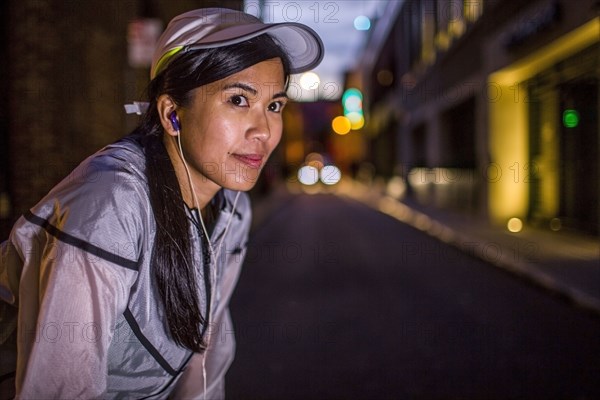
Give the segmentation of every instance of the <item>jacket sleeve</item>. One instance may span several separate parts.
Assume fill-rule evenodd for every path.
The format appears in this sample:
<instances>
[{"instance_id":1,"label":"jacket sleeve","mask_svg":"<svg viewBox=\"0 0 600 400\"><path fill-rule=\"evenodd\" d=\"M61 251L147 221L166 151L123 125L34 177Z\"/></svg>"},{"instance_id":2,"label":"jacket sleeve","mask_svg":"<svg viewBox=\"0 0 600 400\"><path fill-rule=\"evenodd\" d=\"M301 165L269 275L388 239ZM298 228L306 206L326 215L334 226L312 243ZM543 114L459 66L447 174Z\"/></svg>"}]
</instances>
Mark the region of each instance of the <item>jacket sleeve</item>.
<instances>
[{"instance_id":1,"label":"jacket sleeve","mask_svg":"<svg viewBox=\"0 0 600 400\"><path fill-rule=\"evenodd\" d=\"M28 296L36 292L34 286L38 283L24 275L20 293L21 298L18 343L19 348L17 364L17 397L26 399L47 397L58 398L96 398L102 395L106 388L108 348L112 339L116 316L123 312L127 302L127 273L116 268L106 261L95 257L76 247L53 240L46 245L41 255L38 295ZM29 268L23 272L30 275L33 268Z\"/></svg>"},{"instance_id":2,"label":"jacket sleeve","mask_svg":"<svg viewBox=\"0 0 600 400\"><path fill-rule=\"evenodd\" d=\"M19 253L23 265L18 296L19 314L16 382L17 398L98 398L106 391L108 364L108 349L112 339L116 319L126 308L130 289L137 275L137 261L140 256L140 232L144 218L144 195L139 185L127 172L95 160L101 165L85 164L75 171L77 178L69 177L59 185L29 213L20 219L11 234L11 241Z\"/></svg>"}]
</instances>

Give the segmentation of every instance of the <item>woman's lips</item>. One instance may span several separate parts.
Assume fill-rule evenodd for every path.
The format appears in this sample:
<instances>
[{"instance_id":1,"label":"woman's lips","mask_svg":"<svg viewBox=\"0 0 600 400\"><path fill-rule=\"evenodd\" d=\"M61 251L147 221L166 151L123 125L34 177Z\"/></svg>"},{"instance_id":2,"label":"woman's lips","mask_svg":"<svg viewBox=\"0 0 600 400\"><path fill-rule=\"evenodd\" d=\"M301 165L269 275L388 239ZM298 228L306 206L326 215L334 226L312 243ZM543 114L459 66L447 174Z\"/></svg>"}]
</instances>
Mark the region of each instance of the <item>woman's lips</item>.
<instances>
[{"instance_id":1,"label":"woman's lips","mask_svg":"<svg viewBox=\"0 0 600 400\"><path fill-rule=\"evenodd\" d=\"M234 152L233 157L234 157L241 162L252 168L256 168L257 169L261 167L263 160L263 156L259 154L235 154Z\"/></svg>"}]
</instances>

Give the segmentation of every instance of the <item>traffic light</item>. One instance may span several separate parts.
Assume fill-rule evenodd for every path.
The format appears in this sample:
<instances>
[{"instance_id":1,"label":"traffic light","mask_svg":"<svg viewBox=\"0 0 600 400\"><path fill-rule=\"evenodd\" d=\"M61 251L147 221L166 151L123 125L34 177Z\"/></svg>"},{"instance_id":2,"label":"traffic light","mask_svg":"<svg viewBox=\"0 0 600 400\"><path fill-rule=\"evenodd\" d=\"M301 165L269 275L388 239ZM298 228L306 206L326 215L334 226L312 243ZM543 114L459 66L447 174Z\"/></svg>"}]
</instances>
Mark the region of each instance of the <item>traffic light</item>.
<instances>
[{"instance_id":1,"label":"traffic light","mask_svg":"<svg viewBox=\"0 0 600 400\"><path fill-rule=\"evenodd\" d=\"M350 121L352 130L357 130L363 127L365 122L363 110L363 96L360 90L353 88L348 88L342 96L342 103L343 107L344 115Z\"/></svg>"},{"instance_id":2,"label":"traffic light","mask_svg":"<svg viewBox=\"0 0 600 400\"><path fill-rule=\"evenodd\" d=\"M344 92L342 96L343 116L338 116L333 119L332 124L332 128L334 132L340 135L344 135L348 133L352 130L360 130L365 124L363 109L363 96L360 90L353 88L349 88Z\"/></svg>"}]
</instances>

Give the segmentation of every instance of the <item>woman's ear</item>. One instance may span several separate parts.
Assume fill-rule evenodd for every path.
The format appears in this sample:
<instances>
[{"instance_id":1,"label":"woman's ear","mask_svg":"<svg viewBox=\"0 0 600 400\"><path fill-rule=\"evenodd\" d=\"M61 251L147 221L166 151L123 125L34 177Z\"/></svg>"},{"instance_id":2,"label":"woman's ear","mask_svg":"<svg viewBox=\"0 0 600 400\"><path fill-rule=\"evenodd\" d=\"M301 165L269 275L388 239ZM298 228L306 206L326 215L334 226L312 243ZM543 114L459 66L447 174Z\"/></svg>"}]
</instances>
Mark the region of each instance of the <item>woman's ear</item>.
<instances>
[{"instance_id":1,"label":"woman's ear","mask_svg":"<svg viewBox=\"0 0 600 400\"><path fill-rule=\"evenodd\" d=\"M177 106L170 96L163 94L157 100L157 110L160 118L161 124L165 132L169 135L175 137L179 134L180 128L180 123L176 113Z\"/></svg>"}]
</instances>

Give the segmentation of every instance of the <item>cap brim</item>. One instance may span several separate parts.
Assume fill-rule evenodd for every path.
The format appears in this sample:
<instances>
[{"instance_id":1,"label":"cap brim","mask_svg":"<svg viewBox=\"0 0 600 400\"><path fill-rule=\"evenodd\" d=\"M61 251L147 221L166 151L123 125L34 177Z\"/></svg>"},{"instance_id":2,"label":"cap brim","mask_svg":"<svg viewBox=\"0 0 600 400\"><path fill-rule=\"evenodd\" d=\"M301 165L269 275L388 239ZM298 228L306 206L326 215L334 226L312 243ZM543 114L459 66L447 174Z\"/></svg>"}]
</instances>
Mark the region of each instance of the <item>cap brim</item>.
<instances>
[{"instance_id":1,"label":"cap brim","mask_svg":"<svg viewBox=\"0 0 600 400\"><path fill-rule=\"evenodd\" d=\"M226 28L212 34L207 35L198 42L184 46L187 50L197 49L221 47L240 43L265 33L267 33L276 39L286 52L290 60L290 71L292 74L301 73L315 68L322 60L324 56L324 46L320 38L316 32L307 26L297 23L290 22L286 23L262 24L237 25Z\"/></svg>"}]
</instances>

